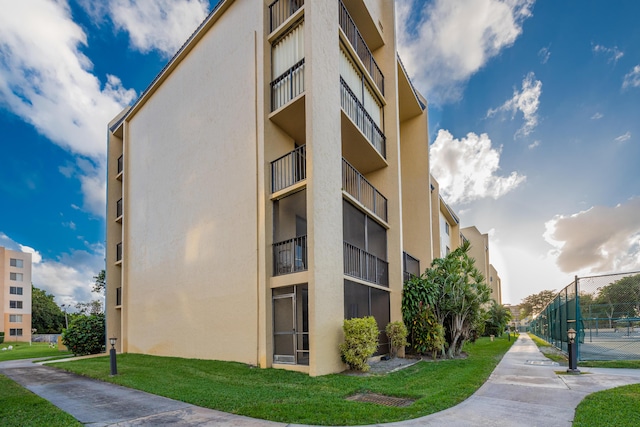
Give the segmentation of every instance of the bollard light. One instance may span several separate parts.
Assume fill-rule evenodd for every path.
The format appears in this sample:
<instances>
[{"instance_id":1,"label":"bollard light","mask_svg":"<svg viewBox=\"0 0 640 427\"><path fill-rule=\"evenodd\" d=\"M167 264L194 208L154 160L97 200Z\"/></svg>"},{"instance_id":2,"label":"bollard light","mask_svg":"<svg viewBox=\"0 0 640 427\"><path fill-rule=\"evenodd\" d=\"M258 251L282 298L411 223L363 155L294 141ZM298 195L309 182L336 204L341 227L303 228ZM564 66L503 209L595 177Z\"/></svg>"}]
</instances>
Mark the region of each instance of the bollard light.
<instances>
[{"instance_id":1,"label":"bollard light","mask_svg":"<svg viewBox=\"0 0 640 427\"><path fill-rule=\"evenodd\" d=\"M581 373L577 368L577 354L575 338L576 338L576 332L572 327L567 331L568 343L569 369L568 367L567 371L569 373Z\"/></svg>"},{"instance_id":2,"label":"bollard light","mask_svg":"<svg viewBox=\"0 0 640 427\"><path fill-rule=\"evenodd\" d=\"M110 375L112 376L117 375L117 370L116 353L115 346L117 339L118 338L112 337L114 338L109 338L110 346L111 344L110 355Z\"/></svg>"}]
</instances>

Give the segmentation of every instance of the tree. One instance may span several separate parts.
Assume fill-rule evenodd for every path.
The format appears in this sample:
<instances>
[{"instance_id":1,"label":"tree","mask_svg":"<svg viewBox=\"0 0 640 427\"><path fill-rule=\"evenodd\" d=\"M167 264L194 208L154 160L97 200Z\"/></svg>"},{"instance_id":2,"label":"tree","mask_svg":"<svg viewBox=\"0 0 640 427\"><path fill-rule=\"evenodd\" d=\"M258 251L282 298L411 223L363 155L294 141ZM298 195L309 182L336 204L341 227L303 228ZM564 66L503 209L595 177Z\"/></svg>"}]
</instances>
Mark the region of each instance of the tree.
<instances>
[{"instance_id":1,"label":"tree","mask_svg":"<svg viewBox=\"0 0 640 427\"><path fill-rule=\"evenodd\" d=\"M92 288L92 292L99 293L104 293L104 292L106 288L106 274L104 269L102 269L97 275L93 277L94 281L94 284Z\"/></svg>"},{"instance_id":2,"label":"tree","mask_svg":"<svg viewBox=\"0 0 640 427\"><path fill-rule=\"evenodd\" d=\"M64 314L54 300L54 296L32 285L32 328L37 330L37 332L42 334L53 333L60 333L65 325L64 320Z\"/></svg>"},{"instance_id":3,"label":"tree","mask_svg":"<svg viewBox=\"0 0 640 427\"><path fill-rule=\"evenodd\" d=\"M535 315L541 312L546 306L550 302L555 298L556 294L556 290L544 290L538 293L530 295L524 298L520 304L521 317L524 318L530 315Z\"/></svg>"},{"instance_id":4,"label":"tree","mask_svg":"<svg viewBox=\"0 0 640 427\"><path fill-rule=\"evenodd\" d=\"M626 276L604 287L598 288L598 293L593 304L609 318L609 327L613 327L612 322L613 318L636 317L640 314L640 274L630 276Z\"/></svg>"},{"instance_id":5,"label":"tree","mask_svg":"<svg viewBox=\"0 0 640 427\"><path fill-rule=\"evenodd\" d=\"M76 309L77 309L79 314L90 315L95 315L103 313L103 306L102 301L98 300L93 300L90 302L80 302L75 305Z\"/></svg>"},{"instance_id":6,"label":"tree","mask_svg":"<svg viewBox=\"0 0 640 427\"><path fill-rule=\"evenodd\" d=\"M488 313L488 317L485 323L485 333L489 335L501 335L505 329L507 325L511 320L512 316L511 312L508 308L503 305L499 304L495 301L492 301L492 304L490 308Z\"/></svg>"},{"instance_id":7,"label":"tree","mask_svg":"<svg viewBox=\"0 0 640 427\"><path fill-rule=\"evenodd\" d=\"M81 355L96 354L104 351L105 339L106 335L105 330L105 318L102 313L97 315L81 316L76 317L71 323L68 329L65 329L62 334L62 341L65 346L76 355Z\"/></svg>"}]
</instances>

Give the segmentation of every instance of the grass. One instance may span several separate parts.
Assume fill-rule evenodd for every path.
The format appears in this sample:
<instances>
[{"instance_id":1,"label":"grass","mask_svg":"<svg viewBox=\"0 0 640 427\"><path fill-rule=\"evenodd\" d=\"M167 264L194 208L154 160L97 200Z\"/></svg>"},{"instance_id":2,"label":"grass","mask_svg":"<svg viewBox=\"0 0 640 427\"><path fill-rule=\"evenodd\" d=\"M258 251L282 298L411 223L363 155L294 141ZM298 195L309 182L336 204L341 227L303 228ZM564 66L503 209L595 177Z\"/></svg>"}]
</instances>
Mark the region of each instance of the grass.
<instances>
[{"instance_id":1,"label":"grass","mask_svg":"<svg viewBox=\"0 0 640 427\"><path fill-rule=\"evenodd\" d=\"M331 425L371 424L411 419L440 411L460 403L476 391L486 380L504 354L515 340L509 341L504 337L491 342L488 338L481 338L474 344L469 344L464 348L469 358L431 362L421 362L411 367L388 375L354 376L335 374L312 378L305 374L275 369L261 369L238 363L129 354L118 355L118 376L109 377L109 357L104 357L57 363L54 366L91 377L197 405L230 413L288 423ZM346 401L346 397L363 391L416 399L411 406L403 408L388 407L370 403Z\"/></svg>"},{"instance_id":2,"label":"grass","mask_svg":"<svg viewBox=\"0 0 640 427\"><path fill-rule=\"evenodd\" d=\"M4 427L43 426L53 427L82 426L75 418L59 409L56 406L25 389L5 376L0 375L0 424Z\"/></svg>"},{"instance_id":3,"label":"grass","mask_svg":"<svg viewBox=\"0 0 640 427\"><path fill-rule=\"evenodd\" d=\"M608 368L613 368L640 369L640 360L612 360L608 361L580 361L578 366L585 367Z\"/></svg>"},{"instance_id":4,"label":"grass","mask_svg":"<svg viewBox=\"0 0 640 427\"><path fill-rule=\"evenodd\" d=\"M50 348L48 343L32 343L31 345L27 342L5 342L0 345L0 349L6 347L13 346L13 350L0 351L0 361L17 360L22 359L56 357L72 354L67 351L60 351L56 348Z\"/></svg>"},{"instance_id":5,"label":"grass","mask_svg":"<svg viewBox=\"0 0 640 427\"><path fill-rule=\"evenodd\" d=\"M576 409L573 425L575 427L596 427L605 426L628 427L636 427L640 425L640 412L638 409L640 406L640 384L632 384L598 392L589 395L580 403Z\"/></svg>"}]
</instances>

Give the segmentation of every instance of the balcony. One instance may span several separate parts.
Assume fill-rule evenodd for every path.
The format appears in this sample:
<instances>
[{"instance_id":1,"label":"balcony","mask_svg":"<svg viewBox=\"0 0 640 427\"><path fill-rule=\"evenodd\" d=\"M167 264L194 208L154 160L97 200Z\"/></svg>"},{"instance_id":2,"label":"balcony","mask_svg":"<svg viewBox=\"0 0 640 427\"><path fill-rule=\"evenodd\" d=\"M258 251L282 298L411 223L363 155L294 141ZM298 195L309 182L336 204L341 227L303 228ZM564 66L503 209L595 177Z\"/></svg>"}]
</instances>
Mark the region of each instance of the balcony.
<instances>
[{"instance_id":1,"label":"balcony","mask_svg":"<svg viewBox=\"0 0 640 427\"><path fill-rule=\"evenodd\" d=\"M340 80L341 88L341 105L342 109L349 118L362 133L368 141L382 157L386 159L386 138L384 134L376 124L357 97L349 87L345 81L341 76Z\"/></svg>"},{"instance_id":2,"label":"balcony","mask_svg":"<svg viewBox=\"0 0 640 427\"><path fill-rule=\"evenodd\" d=\"M123 155L120 155L117 160L117 177L121 176L121 175L123 171Z\"/></svg>"},{"instance_id":3,"label":"balcony","mask_svg":"<svg viewBox=\"0 0 640 427\"><path fill-rule=\"evenodd\" d=\"M121 242L116 245L116 263L117 263L122 261L123 250L122 252L122 242Z\"/></svg>"},{"instance_id":4,"label":"balcony","mask_svg":"<svg viewBox=\"0 0 640 427\"><path fill-rule=\"evenodd\" d=\"M117 201L116 206L116 220L122 219L121 218L123 214L123 199L121 198Z\"/></svg>"},{"instance_id":5,"label":"balcony","mask_svg":"<svg viewBox=\"0 0 640 427\"><path fill-rule=\"evenodd\" d=\"M367 281L378 285L387 287L389 286L388 277L388 262L385 261L347 242L343 242L344 248L344 274L353 277Z\"/></svg>"},{"instance_id":6,"label":"balcony","mask_svg":"<svg viewBox=\"0 0 640 427\"><path fill-rule=\"evenodd\" d=\"M404 282L408 281L412 276L420 276L420 261L406 252L403 252L403 278Z\"/></svg>"},{"instance_id":7,"label":"balcony","mask_svg":"<svg viewBox=\"0 0 640 427\"><path fill-rule=\"evenodd\" d=\"M288 274L307 270L308 266L307 253L307 236L303 235L273 244L274 276Z\"/></svg>"},{"instance_id":8,"label":"balcony","mask_svg":"<svg viewBox=\"0 0 640 427\"><path fill-rule=\"evenodd\" d=\"M272 194L306 179L306 146L303 145L297 148L272 162L271 161Z\"/></svg>"},{"instance_id":9,"label":"balcony","mask_svg":"<svg viewBox=\"0 0 640 427\"><path fill-rule=\"evenodd\" d=\"M122 287L118 287L117 289L116 287L116 306L121 306L122 302Z\"/></svg>"},{"instance_id":10,"label":"balcony","mask_svg":"<svg viewBox=\"0 0 640 427\"><path fill-rule=\"evenodd\" d=\"M342 179L343 190L352 196L365 207L385 222L387 221L387 199L361 174L347 161L343 158Z\"/></svg>"},{"instance_id":11,"label":"balcony","mask_svg":"<svg viewBox=\"0 0 640 427\"><path fill-rule=\"evenodd\" d=\"M339 24L347 39L362 62L369 75L382 95L384 96L384 77L370 50L361 34L342 1L340 1Z\"/></svg>"},{"instance_id":12,"label":"balcony","mask_svg":"<svg viewBox=\"0 0 640 427\"><path fill-rule=\"evenodd\" d=\"M304 67L305 59L303 58L278 77L270 84L271 88L271 110L274 111L283 106L299 95L304 92Z\"/></svg>"},{"instance_id":13,"label":"balcony","mask_svg":"<svg viewBox=\"0 0 640 427\"><path fill-rule=\"evenodd\" d=\"M276 0L269 5L270 27L270 32L272 32L283 23L299 9L304 5L304 0Z\"/></svg>"}]
</instances>

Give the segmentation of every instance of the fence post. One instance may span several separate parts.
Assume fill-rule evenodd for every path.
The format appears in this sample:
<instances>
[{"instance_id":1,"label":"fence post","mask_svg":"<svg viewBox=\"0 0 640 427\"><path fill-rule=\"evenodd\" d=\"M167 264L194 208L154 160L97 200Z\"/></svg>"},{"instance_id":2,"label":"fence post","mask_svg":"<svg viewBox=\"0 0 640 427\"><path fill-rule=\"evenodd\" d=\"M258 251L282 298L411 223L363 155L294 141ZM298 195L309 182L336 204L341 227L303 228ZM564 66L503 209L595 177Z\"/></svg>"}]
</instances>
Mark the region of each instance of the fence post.
<instances>
[{"instance_id":1,"label":"fence post","mask_svg":"<svg viewBox=\"0 0 640 427\"><path fill-rule=\"evenodd\" d=\"M577 333L576 340L576 361L580 361L580 341L581 333L584 334L584 328L581 321L581 317L579 301L579 279L577 275L575 275L575 283L574 281L575 289L574 288L575 296L575 302L576 308L575 306L576 328Z\"/></svg>"}]
</instances>

